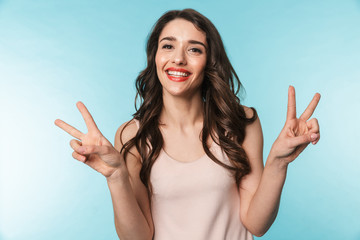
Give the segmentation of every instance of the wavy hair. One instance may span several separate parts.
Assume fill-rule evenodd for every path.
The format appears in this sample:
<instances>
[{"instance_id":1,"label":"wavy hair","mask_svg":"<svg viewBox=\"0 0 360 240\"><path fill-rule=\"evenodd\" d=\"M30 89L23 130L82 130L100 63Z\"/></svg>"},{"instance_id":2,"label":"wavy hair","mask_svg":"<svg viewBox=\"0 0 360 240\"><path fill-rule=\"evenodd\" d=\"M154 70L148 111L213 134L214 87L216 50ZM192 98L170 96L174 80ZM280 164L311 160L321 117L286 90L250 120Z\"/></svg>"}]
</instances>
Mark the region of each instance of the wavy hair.
<instances>
[{"instance_id":1,"label":"wavy hair","mask_svg":"<svg viewBox=\"0 0 360 240\"><path fill-rule=\"evenodd\" d=\"M139 121L140 125L137 133L134 137L124 144L121 150L124 154L125 160L130 149L135 145L142 159L142 167L139 176L151 195L152 189L150 179L151 168L158 157L163 146L164 142L162 135L159 128L159 119L163 106L162 87L157 76L155 58L158 47L158 40L161 33L166 24L173 20L178 18L186 20L194 24L197 29L205 33L208 46L207 61L204 72L204 79L202 85L202 97L204 104L204 120L201 138L204 151L213 161L232 172L234 176L236 183L239 186L241 178L250 173L251 169L247 156L242 146L243 141L245 137L245 126L255 121L257 117L256 111L252 108L254 115L248 119L237 95L240 91L241 85L240 81L228 58L220 35L215 27L210 20L198 12L191 9L169 11L159 18L152 30L148 38L146 50L147 56L147 66L139 75L136 80L136 86L137 92L135 100L136 113L132 116ZM209 135L215 143L219 145L229 158L231 165L228 165L218 160L210 151L206 143ZM138 109L137 104L141 104Z\"/></svg>"}]
</instances>

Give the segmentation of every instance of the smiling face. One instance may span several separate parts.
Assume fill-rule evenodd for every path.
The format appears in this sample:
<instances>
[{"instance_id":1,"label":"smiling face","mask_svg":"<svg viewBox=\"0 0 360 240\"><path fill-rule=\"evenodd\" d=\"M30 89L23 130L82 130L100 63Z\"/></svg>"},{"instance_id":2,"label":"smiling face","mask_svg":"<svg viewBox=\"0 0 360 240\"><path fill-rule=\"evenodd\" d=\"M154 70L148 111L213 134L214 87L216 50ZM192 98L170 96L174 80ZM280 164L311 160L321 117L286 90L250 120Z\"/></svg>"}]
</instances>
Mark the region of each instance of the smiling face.
<instances>
[{"instance_id":1,"label":"smiling face","mask_svg":"<svg viewBox=\"0 0 360 240\"><path fill-rule=\"evenodd\" d=\"M198 30L191 22L183 19L176 19L169 22L164 28L159 36L157 53L155 59L158 77L162 85L164 97L168 94L175 96L183 96L188 97L200 92L201 86L204 76L204 70L206 65L207 55L207 47L206 36L203 32Z\"/></svg>"}]
</instances>

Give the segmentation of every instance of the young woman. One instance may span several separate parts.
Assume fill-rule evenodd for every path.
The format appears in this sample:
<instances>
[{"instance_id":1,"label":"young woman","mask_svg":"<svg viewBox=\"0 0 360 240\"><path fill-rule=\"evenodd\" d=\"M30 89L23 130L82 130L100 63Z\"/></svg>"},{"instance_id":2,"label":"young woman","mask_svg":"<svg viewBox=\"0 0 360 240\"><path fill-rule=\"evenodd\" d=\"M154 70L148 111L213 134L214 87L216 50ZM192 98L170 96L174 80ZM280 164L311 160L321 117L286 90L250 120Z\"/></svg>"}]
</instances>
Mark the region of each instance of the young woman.
<instances>
[{"instance_id":1,"label":"young woman","mask_svg":"<svg viewBox=\"0 0 360 240\"><path fill-rule=\"evenodd\" d=\"M295 89L289 86L287 119L284 127L272 147L264 168L263 163L263 137L260 122L255 110L241 105L237 95L240 86L240 82L226 55L220 35L214 26L206 17L191 9L186 9L181 11L171 11L164 14L158 21L152 31L147 44L147 67L136 79L137 95L142 101L132 120L123 124L116 133L114 146L102 135L85 106L79 101L77 105L87 125L88 133L84 134L61 120L56 120L55 124L77 139L71 140L74 158L83 162L105 176L111 193L114 210L116 231L121 240L150 239L160 240L189 239L209 240L230 239L244 240L253 239L253 235L262 236L269 228L275 219L279 206L280 198L288 166L310 143L316 144L320 137L317 119L309 119L317 106L320 96L316 94L303 114L296 118Z\"/></svg>"}]
</instances>

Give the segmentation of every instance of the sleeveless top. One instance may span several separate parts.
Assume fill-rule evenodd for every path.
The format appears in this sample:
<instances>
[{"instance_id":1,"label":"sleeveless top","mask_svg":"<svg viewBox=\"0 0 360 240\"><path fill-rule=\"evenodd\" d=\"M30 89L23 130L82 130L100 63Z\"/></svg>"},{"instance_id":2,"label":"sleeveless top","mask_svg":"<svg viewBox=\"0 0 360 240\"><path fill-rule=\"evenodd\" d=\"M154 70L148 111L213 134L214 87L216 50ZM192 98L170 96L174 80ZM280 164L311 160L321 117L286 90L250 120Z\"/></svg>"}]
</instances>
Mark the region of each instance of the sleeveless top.
<instances>
[{"instance_id":1,"label":"sleeveless top","mask_svg":"<svg viewBox=\"0 0 360 240\"><path fill-rule=\"evenodd\" d=\"M162 149L158 158L155 162L152 168L150 178L153 189L153 193L151 201L151 208L155 231L154 240L253 240L253 236L243 225L240 218L240 201L239 192L234 178L230 171L219 165L212 160L205 154L197 160L190 162L181 162L172 158ZM210 150L217 159L229 165L230 163L228 158L219 145L213 142ZM139 127L139 122L135 120L136 123Z\"/></svg>"}]
</instances>

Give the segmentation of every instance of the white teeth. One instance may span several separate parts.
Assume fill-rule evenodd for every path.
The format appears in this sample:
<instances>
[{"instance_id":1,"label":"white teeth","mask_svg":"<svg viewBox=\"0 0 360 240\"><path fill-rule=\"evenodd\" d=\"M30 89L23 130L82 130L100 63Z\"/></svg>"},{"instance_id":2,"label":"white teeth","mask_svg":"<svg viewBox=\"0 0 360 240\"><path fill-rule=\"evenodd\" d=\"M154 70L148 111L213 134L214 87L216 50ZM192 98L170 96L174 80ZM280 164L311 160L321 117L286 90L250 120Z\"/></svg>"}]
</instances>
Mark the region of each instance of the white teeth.
<instances>
[{"instance_id":1,"label":"white teeth","mask_svg":"<svg viewBox=\"0 0 360 240\"><path fill-rule=\"evenodd\" d=\"M168 74L174 76L180 76L185 77L189 76L189 74L184 72L172 71L167 71Z\"/></svg>"}]
</instances>

